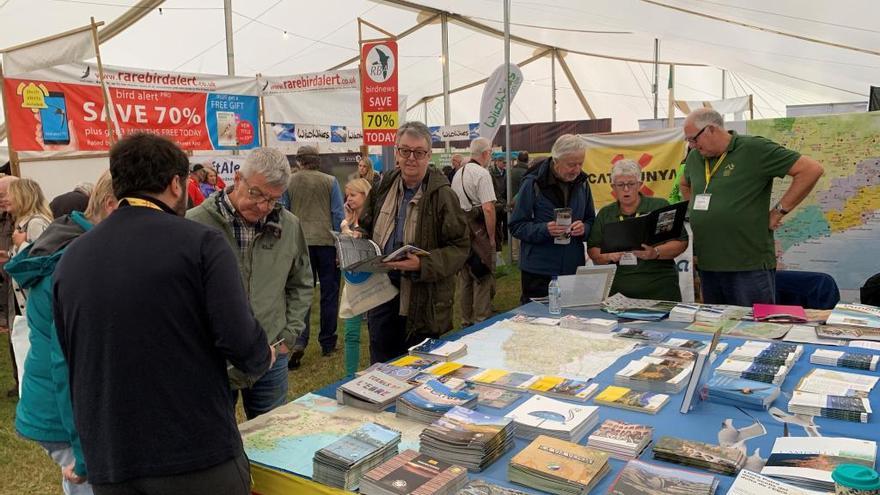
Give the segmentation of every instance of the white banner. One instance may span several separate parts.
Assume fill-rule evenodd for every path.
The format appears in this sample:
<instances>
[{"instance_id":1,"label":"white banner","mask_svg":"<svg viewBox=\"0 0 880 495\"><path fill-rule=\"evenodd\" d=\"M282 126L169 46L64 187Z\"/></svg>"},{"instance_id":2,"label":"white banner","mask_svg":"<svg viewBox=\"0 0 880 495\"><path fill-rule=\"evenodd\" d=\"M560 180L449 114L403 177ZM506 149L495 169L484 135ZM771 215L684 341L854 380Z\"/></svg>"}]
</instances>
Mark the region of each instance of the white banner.
<instances>
[{"instance_id":1,"label":"white banner","mask_svg":"<svg viewBox=\"0 0 880 495\"><path fill-rule=\"evenodd\" d=\"M303 143L347 143L361 145L363 140L363 128L337 125L300 124L296 123L267 123L267 141L269 145L278 144Z\"/></svg>"},{"instance_id":2,"label":"white banner","mask_svg":"<svg viewBox=\"0 0 880 495\"><path fill-rule=\"evenodd\" d=\"M92 26L87 26L78 31L40 43L9 51L3 53L3 68L6 76L14 76L41 69L90 59L96 57L94 40L92 34Z\"/></svg>"},{"instance_id":3,"label":"white banner","mask_svg":"<svg viewBox=\"0 0 880 495\"><path fill-rule=\"evenodd\" d=\"M234 180L234 173L239 170L246 160L246 155L242 155L206 156L195 155L190 157L190 161L191 165L199 164L206 165L210 165L227 186L232 185Z\"/></svg>"},{"instance_id":4,"label":"white banner","mask_svg":"<svg viewBox=\"0 0 880 495\"><path fill-rule=\"evenodd\" d=\"M217 93L258 96L259 90L256 78L205 74L182 73L118 67L111 67L104 65L104 73L106 85L116 88L134 88L150 90L207 93ZM72 63L33 71L25 75L30 79L94 85L99 85L97 65L89 63Z\"/></svg>"},{"instance_id":5,"label":"white banner","mask_svg":"<svg viewBox=\"0 0 880 495\"><path fill-rule=\"evenodd\" d=\"M288 76L271 77L259 76L259 84L262 95L270 95L322 91L335 91L342 90L359 91L358 69L347 69L343 70L322 72Z\"/></svg>"},{"instance_id":6,"label":"white banner","mask_svg":"<svg viewBox=\"0 0 880 495\"><path fill-rule=\"evenodd\" d=\"M478 123L446 126L434 126L428 127L432 135L432 142L461 141L469 141L481 136L478 133L479 125Z\"/></svg>"},{"instance_id":7,"label":"white banner","mask_svg":"<svg viewBox=\"0 0 880 495\"><path fill-rule=\"evenodd\" d=\"M479 135L492 141L504 121L509 103L507 99L507 80L510 80L510 100L514 98L523 81L522 71L515 65L511 63L509 74L505 69L505 65L501 64L490 76L485 85L481 100L479 130Z\"/></svg>"}]
</instances>

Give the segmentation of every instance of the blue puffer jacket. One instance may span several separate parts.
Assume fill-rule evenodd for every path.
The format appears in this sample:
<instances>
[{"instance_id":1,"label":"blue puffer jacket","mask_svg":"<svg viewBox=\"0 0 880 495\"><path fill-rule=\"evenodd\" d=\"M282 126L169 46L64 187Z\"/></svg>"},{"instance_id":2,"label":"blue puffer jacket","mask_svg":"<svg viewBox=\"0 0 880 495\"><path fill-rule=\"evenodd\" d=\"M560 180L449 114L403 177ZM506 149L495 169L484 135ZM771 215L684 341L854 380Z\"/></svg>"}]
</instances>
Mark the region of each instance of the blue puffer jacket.
<instances>
[{"instance_id":1,"label":"blue puffer jacket","mask_svg":"<svg viewBox=\"0 0 880 495\"><path fill-rule=\"evenodd\" d=\"M521 241L519 266L521 270L535 274L550 276L575 274L577 267L585 265L584 241L588 236L595 217L593 202L585 173L581 172L571 184L570 196L566 204L559 180L551 172L552 158L546 158L537 164L533 170L523 177L513 214L508 221L512 234ZM585 223L585 232L583 236L572 237L569 245L555 244L547 228L547 223L555 220L555 208L570 207L572 211L572 222L579 220Z\"/></svg>"},{"instance_id":2,"label":"blue puffer jacket","mask_svg":"<svg viewBox=\"0 0 880 495\"><path fill-rule=\"evenodd\" d=\"M31 347L26 359L22 387L22 396L17 406L15 421L16 430L24 437L37 441L71 443L75 458L75 474L86 477L86 468L78 434L75 429L70 398L68 368L60 347L53 316L52 275L66 247L74 240L93 226L80 212L73 212L54 221L35 242L20 252L5 265L5 269L28 293L26 316L30 331Z\"/></svg>"}]
</instances>

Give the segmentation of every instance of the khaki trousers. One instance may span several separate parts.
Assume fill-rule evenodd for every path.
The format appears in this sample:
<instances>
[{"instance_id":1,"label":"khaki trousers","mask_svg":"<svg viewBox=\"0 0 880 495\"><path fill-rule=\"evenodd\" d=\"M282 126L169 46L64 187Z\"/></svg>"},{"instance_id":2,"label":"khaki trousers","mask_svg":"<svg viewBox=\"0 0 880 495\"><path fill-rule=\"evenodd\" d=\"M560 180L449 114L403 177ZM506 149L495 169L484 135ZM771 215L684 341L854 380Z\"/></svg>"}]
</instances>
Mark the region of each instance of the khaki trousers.
<instances>
[{"instance_id":1,"label":"khaki trousers","mask_svg":"<svg viewBox=\"0 0 880 495\"><path fill-rule=\"evenodd\" d=\"M495 291L495 280L493 272L480 278L475 278L466 265L458 274L459 284L459 298L461 311L462 327L470 326L472 324L483 321L492 316L492 302Z\"/></svg>"}]
</instances>

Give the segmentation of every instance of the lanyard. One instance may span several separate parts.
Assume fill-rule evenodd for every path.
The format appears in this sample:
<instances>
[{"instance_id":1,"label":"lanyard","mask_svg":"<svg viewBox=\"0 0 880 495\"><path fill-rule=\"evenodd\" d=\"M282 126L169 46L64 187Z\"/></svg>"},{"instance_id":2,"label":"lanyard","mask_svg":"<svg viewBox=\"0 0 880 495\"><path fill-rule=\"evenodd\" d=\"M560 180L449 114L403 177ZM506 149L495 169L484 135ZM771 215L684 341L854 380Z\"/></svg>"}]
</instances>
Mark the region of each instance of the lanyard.
<instances>
[{"instance_id":1,"label":"lanyard","mask_svg":"<svg viewBox=\"0 0 880 495\"><path fill-rule=\"evenodd\" d=\"M704 158L705 162L705 175L706 181L704 189L704 195L708 188L711 179L720 167L727 155L727 151L725 151L719 158L710 173L709 167L709 163L708 158Z\"/></svg>"},{"instance_id":2,"label":"lanyard","mask_svg":"<svg viewBox=\"0 0 880 495\"><path fill-rule=\"evenodd\" d=\"M126 197L122 199L127 202L130 206L153 208L151 209L163 210L159 206L154 203L150 201L138 198Z\"/></svg>"},{"instance_id":3,"label":"lanyard","mask_svg":"<svg viewBox=\"0 0 880 495\"><path fill-rule=\"evenodd\" d=\"M622 213L619 216L619 221L623 222L625 218ZM641 214L642 213L636 212L634 216L630 218L638 218Z\"/></svg>"}]
</instances>

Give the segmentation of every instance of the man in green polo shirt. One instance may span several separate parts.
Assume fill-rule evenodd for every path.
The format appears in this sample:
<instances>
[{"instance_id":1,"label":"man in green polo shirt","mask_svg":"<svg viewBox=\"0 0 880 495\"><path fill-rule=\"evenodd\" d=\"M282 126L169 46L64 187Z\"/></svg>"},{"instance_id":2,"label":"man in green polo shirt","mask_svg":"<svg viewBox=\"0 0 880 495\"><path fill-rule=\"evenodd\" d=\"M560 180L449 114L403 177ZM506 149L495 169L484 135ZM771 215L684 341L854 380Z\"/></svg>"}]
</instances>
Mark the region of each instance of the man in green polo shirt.
<instances>
[{"instance_id":1,"label":"man in green polo shirt","mask_svg":"<svg viewBox=\"0 0 880 495\"><path fill-rule=\"evenodd\" d=\"M704 303L751 306L755 303L774 303L776 258L773 232L780 224L783 217L793 209L807 196L824 172L822 167L816 160L785 148L763 137L742 135L724 129L723 117L713 109L701 108L689 114L683 127L686 138L693 149L687 157L685 171L679 182L683 197L690 198L689 212L694 241L694 253L701 280ZM771 207L770 202L773 178L790 175L794 179L779 201Z\"/></svg>"}]
</instances>

